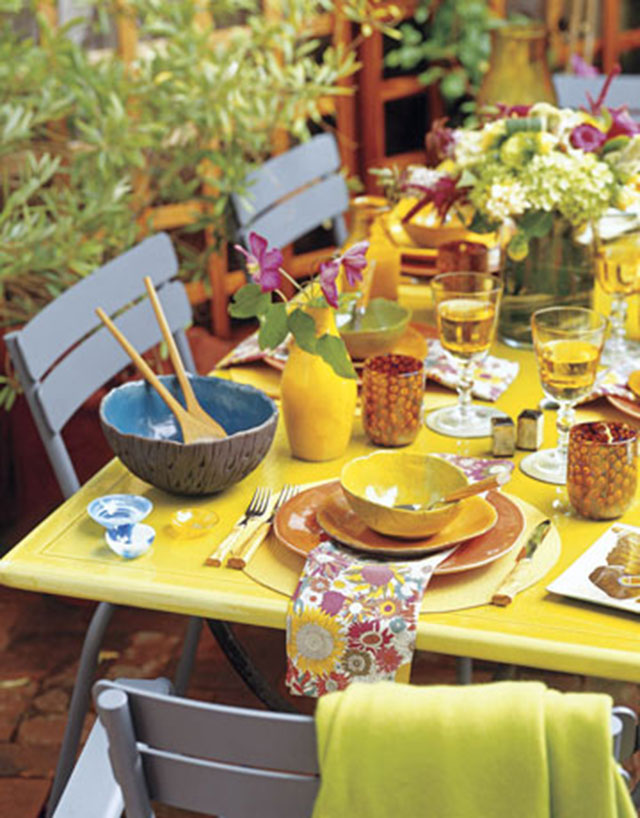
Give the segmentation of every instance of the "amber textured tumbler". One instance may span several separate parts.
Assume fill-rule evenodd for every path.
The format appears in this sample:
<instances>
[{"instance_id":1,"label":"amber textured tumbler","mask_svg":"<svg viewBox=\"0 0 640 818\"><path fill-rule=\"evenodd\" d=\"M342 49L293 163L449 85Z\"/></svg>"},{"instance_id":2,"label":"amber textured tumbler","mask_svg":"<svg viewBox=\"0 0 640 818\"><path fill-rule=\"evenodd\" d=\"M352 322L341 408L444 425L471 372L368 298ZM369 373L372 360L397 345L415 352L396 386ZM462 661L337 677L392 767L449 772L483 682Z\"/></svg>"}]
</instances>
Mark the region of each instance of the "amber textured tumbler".
<instances>
[{"instance_id":1,"label":"amber textured tumbler","mask_svg":"<svg viewBox=\"0 0 640 818\"><path fill-rule=\"evenodd\" d=\"M611 519L622 516L632 503L636 493L637 481L637 432L625 423L597 421L578 424L572 427L569 436L567 486L570 501L575 510L582 516L592 519Z\"/></svg>"},{"instance_id":2,"label":"amber textured tumbler","mask_svg":"<svg viewBox=\"0 0 640 818\"><path fill-rule=\"evenodd\" d=\"M423 362L410 356L391 354L370 358L365 362L362 381L362 415L365 432L375 444L385 446L402 446L411 443L416 437L420 427L422 398L424 393L424 371Z\"/></svg>"}]
</instances>

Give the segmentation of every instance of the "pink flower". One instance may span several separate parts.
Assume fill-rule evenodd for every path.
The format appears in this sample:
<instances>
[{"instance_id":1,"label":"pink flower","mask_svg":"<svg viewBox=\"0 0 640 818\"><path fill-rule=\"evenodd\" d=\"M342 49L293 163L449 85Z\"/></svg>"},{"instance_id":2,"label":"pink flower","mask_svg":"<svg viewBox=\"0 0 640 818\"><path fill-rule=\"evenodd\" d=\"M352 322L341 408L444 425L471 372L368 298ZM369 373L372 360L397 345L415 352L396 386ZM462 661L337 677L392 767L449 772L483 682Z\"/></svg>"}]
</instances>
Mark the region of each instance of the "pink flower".
<instances>
[{"instance_id":1,"label":"pink flower","mask_svg":"<svg viewBox=\"0 0 640 818\"><path fill-rule=\"evenodd\" d=\"M264 237L252 231L248 236L250 249L250 253L238 244L234 247L247 258L249 272L253 279L260 287L263 292L268 292L278 289L281 285L282 277L280 271L283 261L282 252L277 248L268 249L268 242Z\"/></svg>"},{"instance_id":2,"label":"pink flower","mask_svg":"<svg viewBox=\"0 0 640 818\"><path fill-rule=\"evenodd\" d=\"M320 266L319 279L320 286L324 296L329 305L335 308L338 308L338 291L336 281L340 268L339 260L335 259L328 262L325 262Z\"/></svg>"},{"instance_id":3,"label":"pink flower","mask_svg":"<svg viewBox=\"0 0 640 818\"><path fill-rule=\"evenodd\" d=\"M349 286L354 286L358 281L362 280L362 274L367 265L366 253L369 247L369 241L362 241L353 245L346 250L344 254L337 259L342 264Z\"/></svg>"},{"instance_id":4,"label":"pink flower","mask_svg":"<svg viewBox=\"0 0 640 818\"><path fill-rule=\"evenodd\" d=\"M574 128L570 135L570 142L573 147L588 152L597 152L607 139L607 135L593 125L586 123L582 123Z\"/></svg>"},{"instance_id":5,"label":"pink flower","mask_svg":"<svg viewBox=\"0 0 640 818\"><path fill-rule=\"evenodd\" d=\"M594 77L599 75L598 69L584 60L579 54L573 54L571 58L571 67L575 76L588 77Z\"/></svg>"},{"instance_id":6,"label":"pink flower","mask_svg":"<svg viewBox=\"0 0 640 818\"><path fill-rule=\"evenodd\" d=\"M344 595L336 591L328 591L323 594L320 606L323 611L330 616L336 616L341 609L346 598Z\"/></svg>"},{"instance_id":7,"label":"pink flower","mask_svg":"<svg viewBox=\"0 0 640 818\"><path fill-rule=\"evenodd\" d=\"M640 133L640 123L636 122L630 115L626 106L624 106L614 109L608 109L612 119L611 125L607 134L607 139L612 139L621 135L631 136Z\"/></svg>"},{"instance_id":8,"label":"pink flower","mask_svg":"<svg viewBox=\"0 0 640 818\"><path fill-rule=\"evenodd\" d=\"M532 106L530 105L519 104L515 105L508 105L504 103L497 103L498 113L499 118L509 117L518 118L524 118L528 117Z\"/></svg>"}]
</instances>

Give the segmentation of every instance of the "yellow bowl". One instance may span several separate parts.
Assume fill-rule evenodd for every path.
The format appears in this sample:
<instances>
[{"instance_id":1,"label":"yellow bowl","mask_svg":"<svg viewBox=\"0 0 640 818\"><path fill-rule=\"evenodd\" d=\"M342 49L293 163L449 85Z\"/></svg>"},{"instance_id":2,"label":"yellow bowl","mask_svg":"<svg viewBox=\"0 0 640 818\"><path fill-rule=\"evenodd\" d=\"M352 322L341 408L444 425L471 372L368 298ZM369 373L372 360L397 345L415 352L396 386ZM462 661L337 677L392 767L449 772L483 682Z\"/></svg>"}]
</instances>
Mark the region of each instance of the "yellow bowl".
<instances>
[{"instance_id":1,"label":"yellow bowl","mask_svg":"<svg viewBox=\"0 0 640 818\"><path fill-rule=\"evenodd\" d=\"M346 497L353 510L370 528L384 535L407 539L427 537L443 529L461 511L462 503L453 503L433 510L398 508L399 505L425 505L438 500L444 495L468 484L465 474L453 464L436 456L382 451L378 451L370 455L352 460L344 466L341 476L341 484Z\"/></svg>"},{"instance_id":2,"label":"yellow bowl","mask_svg":"<svg viewBox=\"0 0 640 818\"><path fill-rule=\"evenodd\" d=\"M443 224L435 209L432 205L427 205L407 222L401 222L405 232L418 247L437 249L440 245L455 241L464 241L484 244L490 248L497 246L498 238L495 233L478 234L468 229L468 225L471 220L472 213L465 213L462 220L456 211L450 211ZM417 201L416 199L405 199L400 202L395 211L401 219Z\"/></svg>"}]
</instances>

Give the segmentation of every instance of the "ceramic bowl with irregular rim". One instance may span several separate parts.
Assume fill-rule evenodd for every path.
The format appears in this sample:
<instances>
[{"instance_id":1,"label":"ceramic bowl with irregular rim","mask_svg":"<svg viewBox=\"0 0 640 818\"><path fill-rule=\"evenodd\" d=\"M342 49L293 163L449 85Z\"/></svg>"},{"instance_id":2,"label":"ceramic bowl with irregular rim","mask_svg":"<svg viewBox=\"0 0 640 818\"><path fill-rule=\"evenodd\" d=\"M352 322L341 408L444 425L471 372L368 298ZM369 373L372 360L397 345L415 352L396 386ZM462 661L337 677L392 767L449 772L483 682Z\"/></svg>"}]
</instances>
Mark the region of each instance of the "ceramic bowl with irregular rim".
<instances>
[{"instance_id":1,"label":"ceramic bowl with irregular rim","mask_svg":"<svg viewBox=\"0 0 640 818\"><path fill-rule=\"evenodd\" d=\"M339 333L345 344L352 359L359 360L389 352L406 331L411 315L411 310L393 301L382 298L375 298L368 304L363 314L354 318L350 312L342 311L336 315L336 322Z\"/></svg>"},{"instance_id":2,"label":"ceramic bowl with irregular rim","mask_svg":"<svg viewBox=\"0 0 640 818\"><path fill-rule=\"evenodd\" d=\"M206 411L226 429L227 437L187 444L183 444L176 418L152 387L144 381L132 381L115 388L104 397L100 406L100 417L102 428L113 451L130 471L147 482L170 493L185 495L204 495L218 492L241 480L256 468L266 455L273 441L277 425L278 411L274 401L256 388L215 377L189 376L197 399ZM169 391L184 405L179 385L174 374L160 378Z\"/></svg>"},{"instance_id":3,"label":"ceramic bowl with irregular rim","mask_svg":"<svg viewBox=\"0 0 640 818\"><path fill-rule=\"evenodd\" d=\"M431 510L423 508L411 509L397 507L409 505L427 506L451 492L468 484L468 480L463 471L451 463L436 456L385 451L377 451L372 454L352 460L343 467L340 480L343 490L352 509L371 529L387 536L411 539L427 537L440 531L460 513L462 503L453 503Z\"/></svg>"},{"instance_id":4,"label":"ceramic bowl with irregular rim","mask_svg":"<svg viewBox=\"0 0 640 818\"><path fill-rule=\"evenodd\" d=\"M106 529L115 529L125 526L133 526L148 516L153 507L152 502L143 496L128 494L115 494L98 497L87 506L87 512L92 519Z\"/></svg>"}]
</instances>

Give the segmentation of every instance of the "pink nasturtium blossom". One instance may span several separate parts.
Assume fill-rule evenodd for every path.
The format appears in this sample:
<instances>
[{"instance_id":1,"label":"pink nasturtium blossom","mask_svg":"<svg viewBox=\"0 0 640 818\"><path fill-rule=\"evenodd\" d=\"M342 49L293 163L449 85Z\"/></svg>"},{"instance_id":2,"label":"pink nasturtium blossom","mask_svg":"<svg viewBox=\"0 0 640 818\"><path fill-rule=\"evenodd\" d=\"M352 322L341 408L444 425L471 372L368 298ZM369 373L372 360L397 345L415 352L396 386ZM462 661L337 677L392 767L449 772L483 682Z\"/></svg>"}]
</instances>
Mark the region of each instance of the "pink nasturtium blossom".
<instances>
[{"instance_id":1,"label":"pink nasturtium blossom","mask_svg":"<svg viewBox=\"0 0 640 818\"><path fill-rule=\"evenodd\" d=\"M367 240L358 242L347 249L337 260L342 266L349 286L355 286L356 283L362 280L363 272L367 265L366 253L369 247L369 243Z\"/></svg>"},{"instance_id":2,"label":"pink nasturtium blossom","mask_svg":"<svg viewBox=\"0 0 640 818\"><path fill-rule=\"evenodd\" d=\"M328 304L334 308L338 308L338 296L337 279L340 269L339 259L334 259L320 264L319 277L319 282L321 290Z\"/></svg>"},{"instance_id":3,"label":"pink nasturtium blossom","mask_svg":"<svg viewBox=\"0 0 640 818\"><path fill-rule=\"evenodd\" d=\"M640 132L640 123L636 122L631 116L626 106L622 106L615 109L609 109L612 121L607 136L607 140L612 139L618 136L623 135L631 137Z\"/></svg>"},{"instance_id":4,"label":"pink nasturtium blossom","mask_svg":"<svg viewBox=\"0 0 640 818\"><path fill-rule=\"evenodd\" d=\"M248 271L253 279L260 287L263 292L268 292L276 290L281 286L282 276L280 269L283 263L283 257L281 251L277 248L268 249L267 239L252 231L248 237L250 253L238 244L234 247L247 258Z\"/></svg>"},{"instance_id":5,"label":"pink nasturtium blossom","mask_svg":"<svg viewBox=\"0 0 640 818\"><path fill-rule=\"evenodd\" d=\"M608 135L593 125L586 123L582 123L574 128L570 135L570 142L572 146L585 152L597 152L608 139Z\"/></svg>"}]
</instances>

